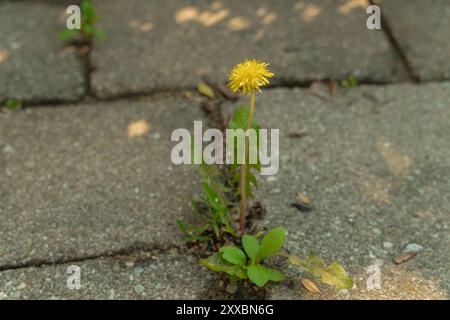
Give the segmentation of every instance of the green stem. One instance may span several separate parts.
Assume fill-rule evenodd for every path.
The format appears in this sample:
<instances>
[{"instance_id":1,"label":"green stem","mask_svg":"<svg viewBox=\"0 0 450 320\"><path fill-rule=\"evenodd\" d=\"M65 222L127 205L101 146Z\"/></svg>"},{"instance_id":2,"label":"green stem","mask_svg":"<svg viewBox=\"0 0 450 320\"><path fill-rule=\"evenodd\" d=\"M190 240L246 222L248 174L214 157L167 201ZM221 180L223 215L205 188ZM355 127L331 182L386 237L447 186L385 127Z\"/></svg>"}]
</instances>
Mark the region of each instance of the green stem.
<instances>
[{"instance_id":1,"label":"green stem","mask_svg":"<svg viewBox=\"0 0 450 320\"><path fill-rule=\"evenodd\" d=\"M245 226L247 210L246 182L247 176L247 162L249 150L249 143L247 135L245 138L244 161L241 168L240 194L240 229L241 237L245 232ZM254 102L255 94L253 91L250 95L250 108L248 117L247 130L252 127L252 122L254 110Z\"/></svg>"}]
</instances>

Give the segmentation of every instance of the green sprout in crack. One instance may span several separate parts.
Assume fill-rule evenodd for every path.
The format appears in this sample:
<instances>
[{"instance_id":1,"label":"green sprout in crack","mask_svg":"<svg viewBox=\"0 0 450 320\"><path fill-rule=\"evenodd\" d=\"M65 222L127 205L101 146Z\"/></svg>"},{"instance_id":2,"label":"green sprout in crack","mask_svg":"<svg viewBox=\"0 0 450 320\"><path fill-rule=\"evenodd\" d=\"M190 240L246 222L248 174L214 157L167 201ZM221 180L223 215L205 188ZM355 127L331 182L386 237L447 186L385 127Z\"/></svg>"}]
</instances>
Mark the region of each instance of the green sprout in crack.
<instances>
[{"instance_id":1,"label":"green sprout in crack","mask_svg":"<svg viewBox=\"0 0 450 320\"><path fill-rule=\"evenodd\" d=\"M212 244L214 240L221 240L225 233L237 238L237 234L233 226L233 219L231 213L232 209L232 205L228 199L227 194L231 191L224 183L224 179L223 174L217 166L212 165L200 164L201 186L201 194L194 196L191 200L191 204L200 223L199 226L188 224L181 220L177 221L179 228L186 236L187 242L194 242L198 241Z\"/></svg>"},{"instance_id":2,"label":"green sprout in crack","mask_svg":"<svg viewBox=\"0 0 450 320\"><path fill-rule=\"evenodd\" d=\"M358 82L356 78L353 76L349 76L345 81L344 79L341 83L341 86L345 88L353 88L358 86Z\"/></svg>"},{"instance_id":3,"label":"green sprout in crack","mask_svg":"<svg viewBox=\"0 0 450 320\"><path fill-rule=\"evenodd\" d=\"M8 99L7 99L5 103L5 107L10 110L18 110L22 108L22 103L20 101L10 98Z\"/></svg>"},{"instance_id":4,"label":"green sprout in crack","mask_svg":"<svg viewBox=\"0 0 450 320\"><path fill-rule=\"evenodd\" d=\"M91 0L83 0L81 4L81 29L65 29L61 31L59 35L62 40L67 41L72 40L81 34L81 37L87 40L91 39L93 37L103 38L105 35L103 31L99 29L95 26L100 19L100 16L98 16L94 7Z\"/></svg>"},{"instance_id":5,"label":"green sprout in crack","mask_svg":"<svg viewBox=\"0 0 450 320\"><path fill-rule=\"evenodd\" d=\"M243 250L234 246L221 246L219 252L205 259L201 259L200 263L205 266L214 271L227 273L230 277L230 282L236 282L243 279L248 279L259 287L263 287L268 281L282 281L286 278L283 273L273 268L267 267L263 263L266 258L276 255L283 246L286 236L286 230L280 227L270 230L264 237L260 243L254 235L244 235L242 239Z\"/></svg>"}]
</instances>

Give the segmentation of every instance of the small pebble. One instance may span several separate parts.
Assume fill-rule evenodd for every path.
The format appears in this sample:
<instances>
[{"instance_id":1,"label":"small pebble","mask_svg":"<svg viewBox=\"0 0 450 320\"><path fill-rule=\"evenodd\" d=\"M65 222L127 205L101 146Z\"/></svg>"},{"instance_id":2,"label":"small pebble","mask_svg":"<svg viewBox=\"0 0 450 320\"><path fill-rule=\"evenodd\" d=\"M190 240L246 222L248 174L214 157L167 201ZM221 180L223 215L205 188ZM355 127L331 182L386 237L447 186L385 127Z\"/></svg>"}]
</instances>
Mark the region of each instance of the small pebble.
<instances>
[{"instance_id":1,"label":"small pebble","mask_svg":"<svg viewBox=\"0 0 450 320\"><path fill-rule=\"evenodd\" d=\"M125 264L127 267L133 267L134 265L134 261L126 261Z\"/></svg>"},{"instance_id":2,"label":"small pebble","mask_svg":"<svg viewBox=\"0 0 450 320\"><path fill-rule=\"evenodd\" d=\"M225 291L230 294L234 294L236 293L238 289L237 285L232 284L228 284L225 288Z\"/></svg>"},{"instance_id":3,"label":"small pebble","mask_svg":"<svg viewBox=\"0 0 450 320\"><path fill-rule=\"evenodd\" d=\"M111 288L110 293L108 297L109 300L114 300L115 298L115 291L116 290L112 289Z\"/></svg>"},{"instance_id":4,"label":"small pebble","mask_svg":"<svg viewBox=\"0 0 450 320\"><path fill-rule=\"evenodd\" d=\"M420 245L415 243L409 243L406 247L404 251L405 252L417 252L415 253L422 251L423 249L424 248Z\"/></svg>"},{"instance_id":5,"label":"small pebble","mask_svg":"<svg viewBox=\"0 0 450 320\"><path fill-rule=\"evenodd\" d=\"M348 289L340 289L340 292L345 295L348 295L350 293Z\"/></svg>"},{"instance_id":6,"label":"small pebble","mask_svg":"<svg viewBox=\"0 0 450 320\"><path fill-rule=\"evenodd\" d=\"M390 242L383 242L383 247L386 249L391 249L393 246L394 245Z\"/></svg>"},{"instance_id":7,"label":"small pebble","mask_svg":"<svg viewBox=\"0 0 450 320\"><path fill-rule=\"evenodd\" d=\"M143 285L139 284L134 286L134 290L135 292L140 294L140 293L144 292L145 288Z\"/></svg>"},{"instance_id":8,"label":"small pebble","mask_svg":"<svg viewBox=\"0 0 450 320\"><path fill-rule=\"evenodd\" d=\"M17 286L18 291L19 290L22 290L26 288L26 284L23 282L21 283Z\"/></svg>"},{"instance_id":9,"label":"small pebble","mask_svg":"<svg viewBox=\"0 0 450 320\"><path fill-rule=\"evenodd\" d=\"M6 154L12 153L14 150L11 145L8 144L3 147L3 152Z\"/></svg>"},{"instance_id":10,"label":"small pebble","mask_svg":"<svg viewBox=\"0 0 450 320\"><path fill-rule=\"evenodd\" d=\"M378 228L373 228L372 231L377 235L381 235L382 231Z\"/></svg>"},{"instance_id":11,"label":"small pebble","mask_svg":"<svg viewBox=\"0 0 450 320\"><path fill-rule=\"evenodd\" d=\"M138 266L139 267L135 267L133 271L136 276L139 276L144 270L143 268Z\"/></svg>"}]
</instances>

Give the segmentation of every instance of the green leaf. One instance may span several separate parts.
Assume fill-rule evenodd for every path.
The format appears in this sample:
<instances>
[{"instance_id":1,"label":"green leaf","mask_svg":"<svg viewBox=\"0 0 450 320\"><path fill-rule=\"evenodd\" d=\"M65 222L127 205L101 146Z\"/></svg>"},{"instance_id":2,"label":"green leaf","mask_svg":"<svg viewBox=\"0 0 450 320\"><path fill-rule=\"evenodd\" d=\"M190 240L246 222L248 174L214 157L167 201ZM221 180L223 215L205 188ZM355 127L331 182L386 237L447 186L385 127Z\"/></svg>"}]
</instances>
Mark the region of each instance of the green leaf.
<instances>
[{"instance_id":1,"label":"green leaf","mask_svg":"<svg viewBox=\"0 0 450 320\"><path fill-rule=\"evenodd\" d=\"M270 280L268 272L267 273L266 268L261 265L250 265L247 271L248 278L254 283L260 287L262 287Z\"/></svg>"},{"instance_id":2,"label":"green leaf","mask_svg":"<svg viewBox=\"0 0 450 320\"><path fill-rule=\"evenodd\" d=\"M79 30L73 29L74 30L68 29L64 29L59 33L59 37L63 40L65 41L73 39L77 34L78 34Z\"/></svg>"},{"instance_id":3,"label":"green leaf","mask_svg":"<svg viewBox=\"0 0 450 320\"><path fill-rule=\"evenodd\" d=\"M229 262L236 265L245 265L246 261L246 257L244 252L240 249L236 247L230 246L224 246L220 248L219 252L222 253L222 257Z\"/></svg>"},{"instance_id":4,"label":"green leaf","mask_svg":"<svg viewBox=\"0 0 450 320\"><path fill-rule=\"evenodd\" d=\"M281 272L275 269L270 268L266 268L266 272L267 272L269 276L269 280L271 281L275 281L277 282L285 280L285 275Z\"/></svg>"},{"instance_id":5,"label":"green leaf","mask_svg":"<svg viewBox=\"0 0 450 320\"><path fill-rule=\"evenodd\" d=\"M258 256L258 262L265 258L273 255L280 250L284 243L286 236L286 230L280 226L269 231L262 240L260 250Z\"/></svg>"},{"instance_id":6,"label":"green leaf","mask_svg":"<svg viewBox=\"0 0 450 320\"><path fill-rule=\"evenodd\" d=\"M231 129L240 129L247 130L249 112L249 108L246 106L237 107L234 113L233 118L229 123L228 128ZM257 122L253 119L251 127L257 131L257 133L258 133L260 126Z\"/></svg>"},{"instance_id":7,"label":"green leaf","mask_svg":"<svg viewBox=\"0 0 450 320\"><path fill-rule=\"evenodd\" d=\"M22 107L22 103L21 102L14 99L7 99L5 103L6 108L10 109L11 110L20 109Z\"/></svg>"},{"instance_id":8,"label":"green leaf","mask_svg":"<svg viewBox=\"0 0 450 320\"><path fill-rule=\"evenodd\" d=\"M90 24L83 24L81 27L81 31L87 35L92 35L94 27Z\"/></svg>"},{"instance_id":9,"label":"green leaf","mask_svg":"<svg viewBox=\"0 0 450 320\"><path fill-rule=\"evenodd\" d=\"M232 264L223 259L221 253L217 253L205 259L200 259L200 264L205 266L211 270L219 272L224 272L230 275L235 276L241 279L246 279L247 275L241 266Z\"/></svg>"},{"instance_id":10,"label":"green leaf","mask_svg":"<svg viewBox=\"0 0 450 320\"><path fill-rule=\"evenodd\" d=\"M186 226L184 222L182 220L178 219L177 222L177 224L179 228L182 232L186 232Z\"/></svg>"},{"instance_id":11,"label":"green leaf","mask_svg":"<svg viewBox=\"0 0 450 320\"><path fill-rule=\"evenodd\" d=\"M295 256L289 257L289 262L294 265L299 266L303 268L310 273L315 276L319 278L323 283L335 286L339 288L351 288L353 285L353 281L348 275L343 267L336 261L327 266L326 265L322 258L318 256L311 252L307 259L302 260Z\"/></svg>"},{"instance_id":12,"label":"green leaf","mask_svg":"<svg viewBox=\"0 0 450 320\"><path fill-rule=\"evenodd\" d=\"M228 129L241 129L245 130L247 128L248 120L248 107L244 106L243 106L236 108L232 119L229 123L228 127L230 128Z\"/></svg>"},{"instance_id":13,"label":"green leaf","mask_svg":"<svg viewBox=\"0 0 450 320\"><path fill-rule=\"evenodd\" d=\"M81 9L83 16L83 18L86 19L87 22L91 22L96 19L95 10L90 0L85 0L82 2Z\"/></svg>"},{"instance_id":14,"label":"green leaf","mask_svg":"<svg viewBox=\"0 0 450 320\"><path fill-rule=\"evenodd\" d=\"M354 285L352 280L347 274L344 268L336 261L330 264L327 269L327 272L324 272L321 277L321 281L326 284L333 285L340 288L350 288Z\"/></svg>"},{"instance_id":15,"label":"green leaf","mask_svg":"<svg viewBox=\"0 0 450 320\"><path fill-rule=\"evenodd\" d=\"M357 86L358 86L358 82L356 78L352 75L348 77L348 79L342 81L341 84L344 88L353 88Z\"/></svg>"},{"instance_id":16,"label":"green leaf","mask_svg":"<svg viewBox=\"0 0 450 320\"><path fill-rule=\"evenodd\" d=\"M99 29L95 27L93 27L92 30L93 37L94 36L101 39L105 38L105 33L104 31Z\"/></svg>"},{"instance_id":17,"label":"green leaf","mask_svg":"<svg viewBox=\"0 0 450 320\"><path fill-rule=\"evenodd\" d=\"M242 239L243 248L252 262L254 262L259 252L260 248L259 242L258 241L254 236L250 235L244 235Z\"/></svg>"}]
</instances>

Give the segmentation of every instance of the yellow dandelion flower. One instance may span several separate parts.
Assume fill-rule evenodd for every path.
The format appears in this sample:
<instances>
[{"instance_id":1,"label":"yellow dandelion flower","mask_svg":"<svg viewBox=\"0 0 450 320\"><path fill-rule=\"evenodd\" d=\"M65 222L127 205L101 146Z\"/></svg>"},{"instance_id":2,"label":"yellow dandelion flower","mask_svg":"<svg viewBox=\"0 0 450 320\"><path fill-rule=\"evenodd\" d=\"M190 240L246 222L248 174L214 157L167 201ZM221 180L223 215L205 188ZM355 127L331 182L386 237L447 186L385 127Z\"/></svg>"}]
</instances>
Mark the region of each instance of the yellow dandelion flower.
<instances>
[{"instance_id":1,"label":"yellow dandelion flower","mask_svg":"<svg viewBox=\"0 0 450 320\"><path fill-rule=\"evenodd\" d=\"M270 64L255 60L245 60L245 61L236 65L231 71L229 78L230 83L228 85L233 92L237 92L238 90L242 89L243 94L254 93L255 89L260 91L260 86L266 86L269 82L268 78L272 77L275 75L266 68Z\"/></svg>"}]
</instances>

